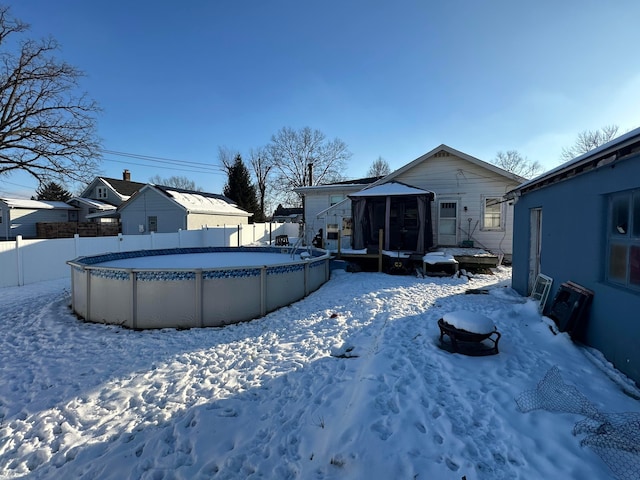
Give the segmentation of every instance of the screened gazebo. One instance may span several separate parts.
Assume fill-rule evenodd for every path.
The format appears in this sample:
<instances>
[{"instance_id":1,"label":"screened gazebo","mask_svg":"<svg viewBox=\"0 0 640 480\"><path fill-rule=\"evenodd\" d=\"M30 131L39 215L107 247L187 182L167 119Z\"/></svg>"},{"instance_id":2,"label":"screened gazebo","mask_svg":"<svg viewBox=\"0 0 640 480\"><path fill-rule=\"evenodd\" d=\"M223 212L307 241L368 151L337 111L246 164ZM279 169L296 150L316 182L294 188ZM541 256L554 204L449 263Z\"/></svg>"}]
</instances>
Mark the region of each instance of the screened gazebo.
<instances>
[{"instance_id":1,"label":"screened gazebo","mask_svg":"<svg viewBox=\"0 0 640 480\"><path fill-rule=\"evenodd\" d=\"M352 203L353 233L352 245L354 249L378 248L378 233L381 228L384 232L383 243L383 249L391 251L409 251L424 254L433 244L433 239L431 213L431 204L435 196L433 192L414 187L398 182L389 182L348 195Z\"/></svg>"}]
</instances>

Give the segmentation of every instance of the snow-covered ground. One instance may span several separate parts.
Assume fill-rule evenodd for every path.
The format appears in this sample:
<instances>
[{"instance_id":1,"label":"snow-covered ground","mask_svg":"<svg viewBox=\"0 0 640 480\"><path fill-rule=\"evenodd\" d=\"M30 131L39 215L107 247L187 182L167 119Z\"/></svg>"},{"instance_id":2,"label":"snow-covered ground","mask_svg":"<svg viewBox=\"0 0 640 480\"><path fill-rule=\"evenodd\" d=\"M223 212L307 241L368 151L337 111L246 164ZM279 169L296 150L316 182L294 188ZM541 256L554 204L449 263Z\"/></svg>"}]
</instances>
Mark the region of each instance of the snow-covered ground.
<instances>
[{"instance_id":1,"label":"snow-covered ground","mask_svg":"<svg viewBox=\"0 0 640 480\"><path fill-rule=\"evenodd\" d=\"M520 413L514 399L531 388L555 365L566 383L574 386L602 412L640 411L635 387L594 352L574 345L566 334L554 335L534 303L520 297L509 288L510 270L502 267L493 275L480 275L473 278L422 278L336 271L329 282L304 300L254 321L218 329L136 331L78 321L69 311L69 280L0 289L0 478L162 479L226 479L249 478L280 479L605 479L615 477L605 462L571 433L581 415L540 410ZM499 355L473 358L439 349L437 319L456 309L477 312L492 318L502 334ZM464 295L465 289L494 286L488 295Z\"/></svg>"}]
</instances>

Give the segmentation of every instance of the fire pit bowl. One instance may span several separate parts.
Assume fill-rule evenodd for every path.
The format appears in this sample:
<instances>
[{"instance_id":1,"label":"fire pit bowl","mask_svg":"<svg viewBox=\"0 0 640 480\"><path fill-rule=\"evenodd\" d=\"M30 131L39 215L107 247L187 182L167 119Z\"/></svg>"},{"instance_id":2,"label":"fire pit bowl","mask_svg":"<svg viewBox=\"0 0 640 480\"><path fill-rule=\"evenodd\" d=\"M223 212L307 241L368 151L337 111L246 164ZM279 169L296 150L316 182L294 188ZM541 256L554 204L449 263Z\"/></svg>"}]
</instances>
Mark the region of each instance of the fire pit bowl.
<instances>
[{"instance_id":1,"label":"fire pit bowl","mask_svg":"<svg viewBox=\"0 0 640 480\"><path fill-rule=\"evenodd\" d=\"M458 311L445 314L442 318L438 320L438 324L440 331L440 343L441 347L454 353L460 353L473 356L493 355L499 353L498 345L501 335L497 330L491 319L481 314L468 311ZM445 335L449 337L449 342L444 341Z\"/></svg>"}]
</instances>

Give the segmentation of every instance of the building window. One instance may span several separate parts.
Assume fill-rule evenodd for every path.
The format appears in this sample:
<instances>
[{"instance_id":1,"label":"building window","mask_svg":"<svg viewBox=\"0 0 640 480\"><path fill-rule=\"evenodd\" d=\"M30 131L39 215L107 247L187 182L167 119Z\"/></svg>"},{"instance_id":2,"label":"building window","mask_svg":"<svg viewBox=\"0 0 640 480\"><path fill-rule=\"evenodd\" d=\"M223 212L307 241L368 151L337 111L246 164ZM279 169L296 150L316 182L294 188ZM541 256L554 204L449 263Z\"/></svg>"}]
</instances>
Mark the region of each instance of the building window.
<instances>
[{"instance_id":1,"label":"building window","mask_svg":"<svg viewBox=\"0 0 640 480\"><path fill-rule=\"evenodd\" d=\"M342 195L330 195L330 206L332 206L344 200L344 196Z\"/></svg>"},{"instance_id":2,"label":"building window","mask_svg":"<svg viewBox=\"0 0 640 480\"><path fill-rule=\"evenodd\" d=\"M606 270L606 278L609 282L636 290L640 290L640 189L609 195L608 212Z\"/></svg>"},{"instance_id":3,"label":"building window","mask_svg":"<svg viewBox=\"0 0 640 480\"><path fill-rule=\"evenodd\" d=\"M157 232L157 216L149 216L148 219L148 231L151 232Z\"/></svg>"},{"instance_id":4,"label":"building window","mask_svg":"<svg viewBox=\"0 0 640 480\"><path fill-rule=\"evenodd\" d=\"M504 230L504 220L503 207L504 203L502 197L484 197L482 204L482 230Z\"/></svg>"},{"instance_id":5,"label":"building window","mask_svg":"<svg viewBox=\"0 0 640 480\"><path fill-rule=\"evenodd\" d=\"M339 230L338 232L339 225L337 224L327 224L327 240L337 240L339 236Z\"/></svg>"},{"instance_id":6,"label":"building window","mask_svg":"<svg viewBox=\"0 0 640 480\"><path fill-rule=\"evenodd\" d=\"M106 199L108 196L107 188L103 186L100 186L96 188L96 194L98 199Z\"/></svg>"}]
</instances>

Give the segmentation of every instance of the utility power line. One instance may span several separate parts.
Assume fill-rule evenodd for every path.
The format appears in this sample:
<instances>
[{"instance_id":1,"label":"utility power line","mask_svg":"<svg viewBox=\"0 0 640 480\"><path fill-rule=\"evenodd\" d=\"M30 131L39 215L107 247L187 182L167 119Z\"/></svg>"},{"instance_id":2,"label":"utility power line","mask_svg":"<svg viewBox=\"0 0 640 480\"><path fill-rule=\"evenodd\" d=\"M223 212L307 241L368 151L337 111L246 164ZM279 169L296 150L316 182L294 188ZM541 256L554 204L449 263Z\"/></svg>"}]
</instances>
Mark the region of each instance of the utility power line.
<instances>
[{"instance_id":1,"label":"utility power line","mask_svg":"<svg viewBox=\"0 0 640 480\"><path fill-rule=\"evenodd\" d=\"M178 166L168 166L148 164L144 164L128 161L111 159L107 158L102 158L103 161L144 167L158 169L165 169L175 171L198 173L204 174L223 175L226 173L219 168L207 170L203 168L198 170L185 168L181 168Z\"/></svg>"},{"instance_id":2,"label":"utility power line","mask_svg":"<svg viewBox=\"0 0 640 480\"><path fill-rule=\"evenodd\" d=\"M216 166L211 163L190 161L178 159L175 159L139 154L102 149L101 152L106 154L152 162L195 168L211 169L215 170L222 171L221 167Z\"/></svg>"}]
</instances>

